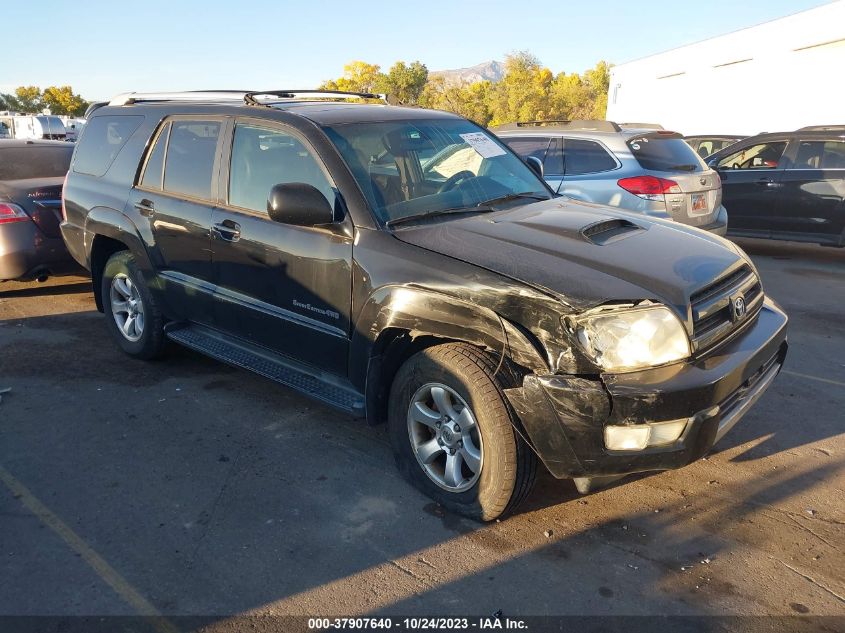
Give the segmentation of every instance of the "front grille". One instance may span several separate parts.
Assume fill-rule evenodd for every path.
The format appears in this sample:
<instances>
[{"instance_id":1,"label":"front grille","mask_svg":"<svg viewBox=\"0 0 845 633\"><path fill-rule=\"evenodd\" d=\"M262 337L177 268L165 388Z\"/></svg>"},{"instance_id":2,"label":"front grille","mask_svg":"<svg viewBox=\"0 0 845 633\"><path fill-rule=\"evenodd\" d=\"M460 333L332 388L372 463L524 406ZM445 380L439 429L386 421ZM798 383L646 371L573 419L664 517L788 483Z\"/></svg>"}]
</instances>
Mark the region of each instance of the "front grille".
<instances>
[{"instance_id":1,"label":"front grille","mask_svg":"<svg viewBox=\"0 0 845 633\"><path fill-rule=\"evenodd\" d=\"M690 298L693 327L693 344L696 351L706 350L728 337L731 333L753 320L762 306L764 297L761 283L755 272L746 264L711 284L693 293ZM745 299L746 315L737 319L734 314L733 300L741 296Z\"/></svg>"}]
</instances>

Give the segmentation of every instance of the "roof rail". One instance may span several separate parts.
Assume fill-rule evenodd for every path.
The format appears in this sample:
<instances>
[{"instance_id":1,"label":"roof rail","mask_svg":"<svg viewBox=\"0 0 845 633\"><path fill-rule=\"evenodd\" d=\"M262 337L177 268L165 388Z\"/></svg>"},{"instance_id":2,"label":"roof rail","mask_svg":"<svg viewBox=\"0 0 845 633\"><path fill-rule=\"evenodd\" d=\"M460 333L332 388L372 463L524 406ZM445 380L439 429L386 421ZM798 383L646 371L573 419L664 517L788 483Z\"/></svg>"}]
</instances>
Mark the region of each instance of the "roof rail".
<instances>
[{"instance_id":1,"label":"roof rail","mask_svg":"<svg viewBox=\"0 0 845 633\"><path fill-rule=\"evenodd\" d=\"M388 98L386 94L382 94L359 92L332 90L316 90L312 89L298 90L280 90L254 91L248 92L243 95L243 100L247 105L262 106L267 106L268 104L260 102L254 98L257 96L274 96L279 98L290 99L296 98L299 95L305 95L320 98L347 98L351 97L369 99L375 99L387 102Z\"/></svg>"},{"instance_id":2,"label":"roof rail","mask_svg":"<svg viewBox=\"0 0 845 633\"><path fill-rule=\"evenodd\" d=\"M359 98L378 99L387 102L387 95L379 94L326 90L276 90L258 91L236 90L201 90L193 91L142 93L131 92L119 94L111 99L107 104L113 106L121 106L144 102L161 102L182 101L191 102L230 101L243 102L249 105L268 105L255 98L259 96L268 96L286 99L293 99L300 95L328 98L345 98L354 97Z\"/></svg>"},{"instance_id":3,"label":"roof rail","mask_svg":"<svg viewBox=\"0 0 845 633\"><path fill-rule=\"evenodd\" d=\"M823 125L809 126L803 127L795 131L809 132L810 131L845 131L845 124L838 125Z\"/></svg>"},{"instance_id":4,"label":"roof rail","mask_svg":"<svg viewBox=\"0 0 845 633\"><path fill-rule=\"evenodd\" d=\"M242 100L247 91L237 90L203 90L199 91L164 92L144 93L130 92L117 95L107 103L111 106L120 106L143 102L170 101L220 101L231 100L238 101Z\"/></svg>"},{"instance_id":5,"label":"roof rail","mask_svg":"<svg viewBox=\"0 0 845 633\"><path fill-rule=\"evenodd\" d=\"M528 121L504 124L493 128L495 130L510 130L531 127L552 127L569 130L601 131L610 132L618 132L622 130L617 124L611 121L599 120L582 120L578 119L572 120L558 119L560 120L553 120Z\"/></svg>"},{"instance_id":6,"label":"roof rail","mask_svg":"<svg viewBox=\"0 0 845 633\"><path fill-rule=\"evenodd\" d=\"M661 130L665 129L662 125L654 123L634 122L627 122L623 123L618 123L620 127L628 129L650 129Z\"/></svg>"}]
</instances>

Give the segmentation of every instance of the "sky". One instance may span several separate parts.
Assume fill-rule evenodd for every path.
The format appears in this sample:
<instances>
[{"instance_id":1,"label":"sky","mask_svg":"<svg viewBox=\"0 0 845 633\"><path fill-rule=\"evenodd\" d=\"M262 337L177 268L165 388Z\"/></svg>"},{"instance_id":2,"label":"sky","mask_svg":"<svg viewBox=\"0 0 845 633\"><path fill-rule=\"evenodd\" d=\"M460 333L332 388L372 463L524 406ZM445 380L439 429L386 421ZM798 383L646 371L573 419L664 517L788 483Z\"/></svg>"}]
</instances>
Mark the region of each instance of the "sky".
<instances>
[{"instance_id":1,"label":"sky","mask_svg":"<svg viewBox=\"0 0 845 633\"><path fill-rule=\"evenodd\" d=\"M7 2L3 10L5 63L0 66L0 92L9 92L19 85L70 85L87 100L105 99L122 92L194 89L305 89L341 75L344 64L357 59L381 65L384 71L397 60L423 62L431 70L463 68L526 49L554 72L582 72L602 59L617 64L826 4L825 0L709 0L700 3L681 0L519 2L515 0L338 1L334 0L241 0L223 3L212 0L145 0L141 2L40 0L36 2Z\"/></svg>"}]
</instances>

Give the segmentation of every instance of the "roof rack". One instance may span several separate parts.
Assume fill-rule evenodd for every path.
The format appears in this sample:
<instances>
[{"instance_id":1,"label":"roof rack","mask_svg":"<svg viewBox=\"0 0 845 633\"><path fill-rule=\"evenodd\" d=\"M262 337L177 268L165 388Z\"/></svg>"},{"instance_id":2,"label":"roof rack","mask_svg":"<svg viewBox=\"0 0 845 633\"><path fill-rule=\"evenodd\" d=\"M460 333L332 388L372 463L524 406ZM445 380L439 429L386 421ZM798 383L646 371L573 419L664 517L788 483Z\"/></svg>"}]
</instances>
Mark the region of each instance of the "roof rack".
<instances>
[{"instance_id":1,"label":"roof rack","mask_svg":"<svg viewBox=\"0 0 845 633\"><path fill-rule=\"evenodd\" d=\"M559 119L557 120L551 120L529 121L510 123L498 126L492 129L499 130L510 130L531 127L553 127L570 130L617 132L621 131L621 127L612 121L598 120L583 120L577 119L573 120Z\"/></svg>"},{"instance_id":2,"label":"roof rack","mask_svg":"<svg viewBox=\"0 0 845 633\"><path fill-rule=\"evenodd\" d=\"M259 96L268 96L286 99L293 99L300 95L329 98L347 98L352 97L359 98L378 99L387 102L387 95L379 94L326 90L300 90L278 90L256 91L234 90L209 90L170 92L142 93L131 92L119 94L111 99L107 104L113 106L121 106L144 102L167 102L176 101L197 102L220 101L235 101L258 106L269 105L256 99Z\"/></svg>"},{"instance_id":3,"label":"roof rack","mask_svg":"<svg viewBox=\"0 0 845 633\"><path fill-rule=\"evenodd\" d=\"M800 128L796 131L806 132L815 131L825 132L823 131L845 131L845 124L841 124L839 125L824 125L808 126Z\"/></svg>"},{"instance_id":4,"label":"roof rack","mask_svg":"<svg viewBox=\"0 0 845 633\"><path fill-rule=\"evenodd\" d=\"M634 122L627 122L623 123L618 123L620 127L628 129L650 129L661 130L665 129L662 125L654 123Z\"/></svg>"}]
</instances>

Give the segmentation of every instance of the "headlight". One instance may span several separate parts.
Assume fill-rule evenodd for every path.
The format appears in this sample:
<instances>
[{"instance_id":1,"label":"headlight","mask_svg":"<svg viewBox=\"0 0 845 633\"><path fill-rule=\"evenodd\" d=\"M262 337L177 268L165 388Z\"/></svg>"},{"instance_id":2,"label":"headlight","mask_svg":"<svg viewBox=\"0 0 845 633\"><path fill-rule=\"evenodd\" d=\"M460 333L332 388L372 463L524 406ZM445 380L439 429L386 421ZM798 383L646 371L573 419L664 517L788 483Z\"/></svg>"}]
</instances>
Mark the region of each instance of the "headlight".
<instances>
[{"instance_id":1,"label":"headlight","mask_svg":"<svg viewBox=\"0 0 845 633\"><path fill-rule=\"evenodd\" d=\"M690 354L689 338L680 320L666 306L649 306L619 309L611 309L574 319L573 325L578 342L590 358L603 369L609 371L627 371L664 364L687 358Z\"/></svg>"}]
</instances>

